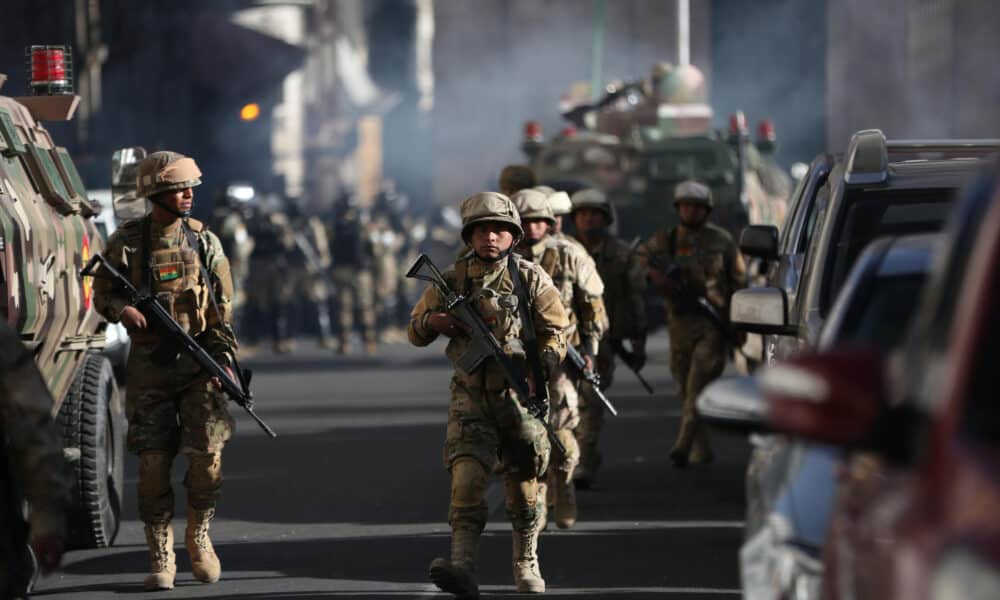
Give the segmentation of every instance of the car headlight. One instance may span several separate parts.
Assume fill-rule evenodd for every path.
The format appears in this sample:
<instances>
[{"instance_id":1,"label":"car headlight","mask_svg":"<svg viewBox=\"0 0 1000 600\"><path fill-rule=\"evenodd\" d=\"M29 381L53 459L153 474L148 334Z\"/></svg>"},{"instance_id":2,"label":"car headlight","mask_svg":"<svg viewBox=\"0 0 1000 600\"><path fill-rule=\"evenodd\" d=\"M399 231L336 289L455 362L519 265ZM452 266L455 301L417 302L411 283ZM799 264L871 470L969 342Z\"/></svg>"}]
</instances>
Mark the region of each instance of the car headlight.
<instances>
[{"instance_id":1,"label":"car headlight","mask_svg":"<svg viewBox=\"0 0 1000 600\"><path fill-rule=\"evenodd\" d=\"M995 564L991 564L978 555L966 549L956 549L948 552L941 561L932 576L929 597L933 600L994 600L1000 597L1000 572Z\"/></svg>"}]
</instances>

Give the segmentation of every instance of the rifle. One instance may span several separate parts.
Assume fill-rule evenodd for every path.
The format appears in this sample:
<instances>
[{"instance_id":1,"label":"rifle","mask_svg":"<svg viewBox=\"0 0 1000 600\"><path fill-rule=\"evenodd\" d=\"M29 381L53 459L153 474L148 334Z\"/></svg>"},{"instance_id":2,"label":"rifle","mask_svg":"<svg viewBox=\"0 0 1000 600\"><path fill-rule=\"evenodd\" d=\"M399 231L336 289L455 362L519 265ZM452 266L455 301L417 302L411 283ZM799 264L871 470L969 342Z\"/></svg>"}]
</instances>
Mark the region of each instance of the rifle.
<instances>
[{"instance_id":1,"label":"rifle","mask_svg":"<svg viewBox=\"0 0 1000 600\"><path fill-rule=\"evenodd\" d=\"M654 390L638 369L634 368L635 361L633 352L626 351L620 340L612 340L610 343L612 350L621 357L626 366L633 372L641 384L650 395L655 395Z\"/></svg>"},{"instance_id":2,"label":"rifle","mask_svg":"<svg viewBox=\"0 0 1000 600\"><path fill-rule=\"evenodd\" d=\"M676 307L682 311L689 311L693 309L709 319L723 334L731 342L734 338L727 322L719 312L717 308L713 305L703 296L695 292L691 289L683 272L676 264L666 264L657 256L646 253L645 256L649 265L664 275L670 282L668 294Z\"/></svg>"},{"instance_id":3,"label":"rifle","mask_svg":"<svg viewBox=\"0 0 1000 600\"><path fill-rule=\"evenodd\" d=\"M477 311L471 298L462 295L451 289L440 272L426 254L421 254L405 276L434 284L444 299L445 309L470 329L470 344L467 350L457 361L457 365L466 373L473 373L487 358L493 358L500 367L509 383L521 398L529 414L541 422L553 447L565 455L566 449L552 430L547 417L548 407L547 386L545 381L535 381L536 390L545 390L540 394L531 394L524 374L504 351L502 346Z\"/></svg>"},{"instance_id":4,"label":"rifle","mask_svg":"<svg viewBox=\"0 0 1000 600\"><path fill-rule=\"evenodd\" d=\"M587 369L585 360L572 344L567 344L567 357L578 372L591 386L598 397L613 416L618 416L618 412L611 402L600 389L600 376L592 370Z\"/></svg>"},{"instance_id":5,"label":"rifle","mask_svg":"<svg viewBox=\"0 0 1000 600\"><path fill-rule=\"evenodd\" d=\"M312 275L323 272L323 269L317 253L308 239L301 232L294 232L293 238L296 248L303 257L305 261L307 271Z\"/></svg>"},{"instance_id":6,"label":"rifle","mask_svg":"<svg viewBox=\"0 0 1000 600\"><path fill-rule=\"evenodd\" d=\"M180 349L189 355L201 369L219 381L224 392L237 404L247 412L269 437L276 439L277 435L255 412L253 406L253 395L249 388L252 371L242 369L236 363L233 370L239 384L231 379L227 373L172 317L153 295L142 293L125 277L101 254L95 254L80 273L84 277L102 277L92 272L98 264L107 274L104 278L111 280L125 290L130 298L130 304L138 309L156 325L164 335Z\"/></svg>"}]
</instances>

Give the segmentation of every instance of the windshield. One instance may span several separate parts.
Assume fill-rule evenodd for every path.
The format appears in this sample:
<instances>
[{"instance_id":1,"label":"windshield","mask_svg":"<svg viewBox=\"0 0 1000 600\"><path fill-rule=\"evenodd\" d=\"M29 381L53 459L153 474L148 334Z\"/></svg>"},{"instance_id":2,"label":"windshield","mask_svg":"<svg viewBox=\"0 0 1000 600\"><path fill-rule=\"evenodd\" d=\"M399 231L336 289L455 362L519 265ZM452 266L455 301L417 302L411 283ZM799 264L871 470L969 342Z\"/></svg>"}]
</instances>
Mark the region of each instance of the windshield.
<instances>
[{"instance_id":1,"label":"windshield","mask_svg":"<svg viewBox=\"0 0 1000 600\"><path fill-rule=\"evenodd\" d=\"M830 252L821 301L821 313L825 315L831 306L855 261L866 246L877 237L937 232L942 228L952 202L953 189L931 189L927 190L862 191L850 193L846 199L846 207L832 237L836 242Z\"/></svg>"},{"instance_id":2,"label":"windshield","mask_svg":"<svg viewBox=\"0 0 1000 600\"><path fill-rule=\"evenodd\" d=\"M903 275L877 277L866 294L860 294L852 302L852 307L845 319L839 338L839 342L868 346L875 346L885 350L889 350L900 344L915 310L920 293L926 278L923 273Z\"/></svg>"}]
</instances>

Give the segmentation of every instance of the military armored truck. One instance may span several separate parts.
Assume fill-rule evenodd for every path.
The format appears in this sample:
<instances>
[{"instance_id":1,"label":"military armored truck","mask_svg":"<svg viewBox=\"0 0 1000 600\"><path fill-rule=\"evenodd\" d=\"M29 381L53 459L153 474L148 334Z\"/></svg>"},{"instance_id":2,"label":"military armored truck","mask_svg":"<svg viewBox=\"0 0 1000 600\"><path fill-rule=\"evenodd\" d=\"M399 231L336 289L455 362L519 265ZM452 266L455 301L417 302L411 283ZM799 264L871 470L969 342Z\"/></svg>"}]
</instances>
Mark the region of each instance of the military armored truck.
<instances>
[{"instance_id":1,"label":"military armored truck","mask_svg":"<svg viewBox=\"0 0 1000 600\"><path fill-rule=\"evenodd\" d=\"M104 547L113 544L118 529L123 492L123 463L125 424L122 399L109 358L103 355L107 323L93 310L91 280L81 278L80 270L92 254L103 249L103 240L93 221L99 209L87 199L85 186L67 150L58 144L42 124L43 120L70 120L79 98L65 91L70 69L63 61L69 53L68 48L45 46L28 49L29 76L36 95L16 98L0 94L0 316L16 328L30 349L55 401L52 411L63 431L66 459L76 478L69 518L69 547ZM0 88L7 78L0 74Z\"/></svg>"},{"instance_id":2,"label":"military armored truck","mask_svg":"<svg viewBox=\"0 0 1000 600\"><path fill-rule=\"evenodd\" d=\"M537 121L525 124L523 148L541 183L570 192L585 187L596 187L606 192L616 211L617 233L626 238L647 237L660 228L676 224L676 215L672 208L672 187L686 179L698 179L713 188L716 208L711 219L736 237L748 223L781 225L791 187L790 177L770 158L774 145L774 130L769 121L762 121L758 143L751 142L744 116L740 112L731 117L729 132L711 129L713 113L708 103L703 75L692 66L675 68L662 63L655 68L649 82L611 83L597 102L582 102L562 113L571 125L546 142Z\"/></svg>"}]
</instances>

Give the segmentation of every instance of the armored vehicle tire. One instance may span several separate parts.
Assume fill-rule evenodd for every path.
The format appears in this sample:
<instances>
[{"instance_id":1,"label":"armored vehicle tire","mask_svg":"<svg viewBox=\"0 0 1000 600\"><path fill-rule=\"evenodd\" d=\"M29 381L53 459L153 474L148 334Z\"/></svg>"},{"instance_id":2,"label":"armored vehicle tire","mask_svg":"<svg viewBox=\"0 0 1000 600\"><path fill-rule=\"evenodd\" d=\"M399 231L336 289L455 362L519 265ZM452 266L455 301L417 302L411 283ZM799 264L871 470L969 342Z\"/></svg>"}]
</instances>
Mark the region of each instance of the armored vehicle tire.
<instances>
[{"instance_id":1,"label":"armored vehicle tire","mask_svg":"<svg viewBox=\"0 0 1000 600\"><path fill-rule=\"evenodd\" d=\"M123 494L124 462L124 426L113 369L109 360L103 355L92 353L87 355L60 412L67 449L74 440L79 450L79 460L74 463L75 484L73 503L69 518L67 546L71 548L98 548L111 546L118 532Z\"/></svg>"}]
</instances>

